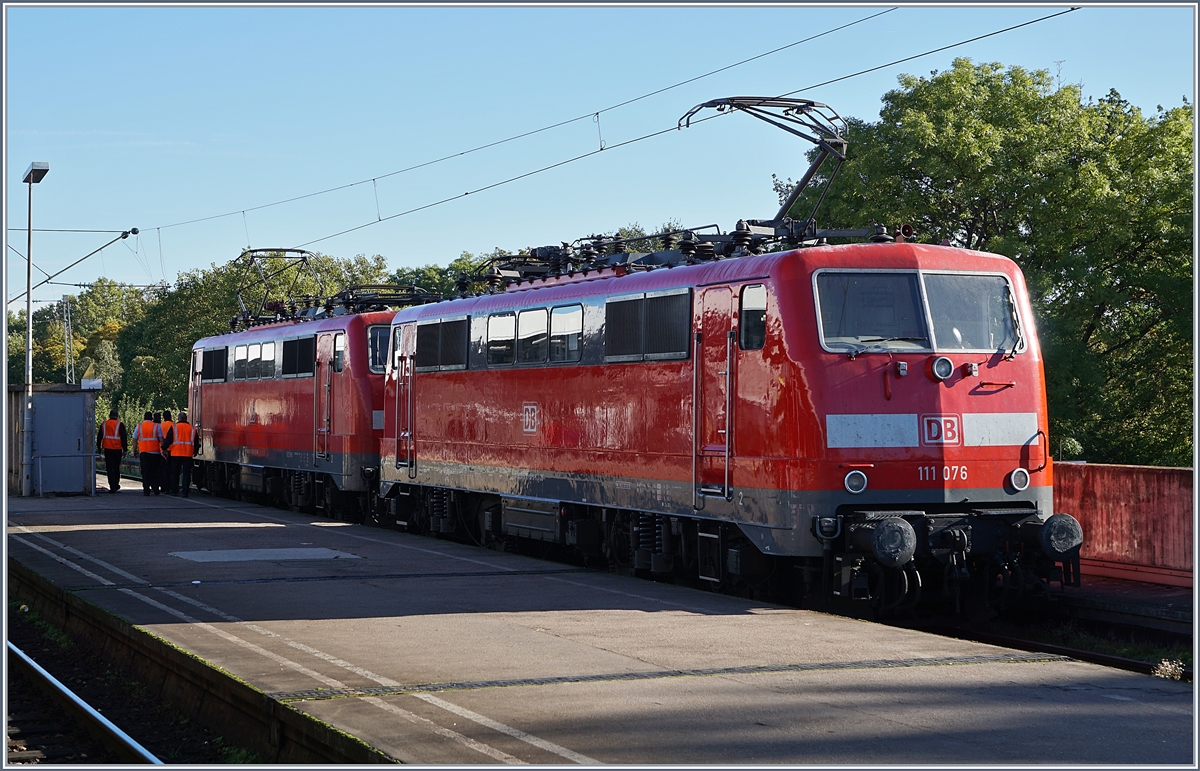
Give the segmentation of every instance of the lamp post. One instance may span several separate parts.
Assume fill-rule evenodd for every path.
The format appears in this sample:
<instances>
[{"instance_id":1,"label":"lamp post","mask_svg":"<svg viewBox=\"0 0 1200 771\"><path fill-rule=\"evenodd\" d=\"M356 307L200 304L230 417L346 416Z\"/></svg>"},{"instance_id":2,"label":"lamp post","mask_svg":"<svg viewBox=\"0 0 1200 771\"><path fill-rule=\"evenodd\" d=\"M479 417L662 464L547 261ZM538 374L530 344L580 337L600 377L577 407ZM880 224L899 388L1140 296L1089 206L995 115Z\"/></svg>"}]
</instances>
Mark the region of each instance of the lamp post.
<instances>
[{"instance_id":1,"label":"lamp post","mask_svg":"<svg viewBox=\"0 0 1200 771\"><path fill-rule=\"evenodd\" d=\"M46 162L32 162L21 181L28 184L28 217L26 302L27 308L26 333L26 358L24 396L22 495L27 497L32 495L32 377L33 343L32 300L32 186L42 180L48 172L50 165Z\"/></svg>"}]
</instances>

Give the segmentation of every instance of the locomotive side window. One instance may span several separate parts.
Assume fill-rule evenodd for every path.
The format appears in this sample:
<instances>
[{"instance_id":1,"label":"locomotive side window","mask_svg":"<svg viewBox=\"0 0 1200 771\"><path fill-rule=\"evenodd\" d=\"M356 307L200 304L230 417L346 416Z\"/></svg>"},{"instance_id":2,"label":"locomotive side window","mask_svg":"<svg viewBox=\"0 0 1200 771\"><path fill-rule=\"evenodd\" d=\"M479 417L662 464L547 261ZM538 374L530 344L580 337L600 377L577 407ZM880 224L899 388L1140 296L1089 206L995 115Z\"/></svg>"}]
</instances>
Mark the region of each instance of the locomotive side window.
<instances>
[{"instance_id":1,"label":"locomotive side window","mask_svg":"<svg viewBox=\"0 0 1200 771\"><path fill-rule=\"evenodd\" d=\"M740 333L740 346L742 350L760 350L765 346L766 326L766 291L764 285L752 285L743 287L741 294L739 327Z\"/></svg>"},{"instance_id":2,"label":"locomotive side window","mask_svg":"<svg viewBox=\"0 0 1200 771\"><path fill-rule=\"evenodd\" d=\"M549 358L550 362L570 362L579 361L581 357L581 342L583 322L583 309L581 305L555 307L551 310L550 325Z\"/></svg>"},{"instance_id":3,"label":"locomotive side window","mask_svg":"<svg viewBox=\"0 0 1200 771\"><path fill-rule=\"evenodd\" d=\"M282 376L289 377L312 375L315 370L316 336L311 336L292 340L283 340L283 347Z\"/></svg>"},{"instance_id":4,"label":"locomotive side window","mask_svg":"<svg viewBox=\"0 0 1200 771\"><path fill-rule=\"evenodd\" d=\"M415 366L419 369L426 368L465 368L467 361L469 334L469 319L463 318L419 325L417 329L417 338Z\"/></svg>"},{"instance_id":5,"label":"locomotive side window","mask_svg":"<svg viewBox=\"0 0 1200 771\"><path fill-rule=\"evenodd\" d=\"M316 349L316 340L315 336L298 339L297 356L297 374L302 375L306 374L311 375L315 373Z\"/></svg>"},{"instance_id":6,"label":"locomotive side window","mask_svg":"<svg viewBox=\"0 0 1200 771\"><path fill-rule=\"evenodd\" d=\"M368 341L369 369L372 373L381 374L385 372L388 352L388 339L390 327L381 325L368 327Z\"/></svg>"},{"instance_id":7,"label":"locomotive side window","mask_svg":"<svg viewBox=\"0 0 1200 771\"><path fill-rule=\"evenodd\" d=\"M936 347L940 350L977 350L996 351L1012 349L1020 344L1015 320L1016 316L1007 281L1001 276L989 275L935 274L931 273L924 276Z\"/></svg>"},{"instance_id":8,"label":"locomotive side window","mask_svg":"<svg viewBox=\"0 0 1200 771\"><path fill-rule=\"evenodd\" d=\"M438 364L439 336L441 325L437 323L418 325L415 364L416 368L436 367Z\"/></svg>"},{"instance_id":9,"label":"locomotive side window","mask_svg":"<svg viewBox=\"0 0 1200 771\"><path fill-rule=\"evenodd\" d=\"M335 372L342 372L344 367L345 353L345 337L344 333L337 333L334 338L333 368Z\"/></svg>"},{"instance_id":10,"label":"locomotive side window","mask_svg":"<svg viewBox=\"0 0 1200 771\"><path fill-rule=\"evenodd\" d=\"M439 362L442 367L466 367L467 361L469 334L469 323L467 319L444 321L440 324L441 330L440 351Z\"/></svg>"},{"instance_id":11,"label":"locomotive side window","mask_svg":"<svg viewBox=\"0 0 1200 771\"><path fill-rule=\"evenodd\" d=\"M515 315L511 313L502 313L489 316L487 330L487 361L489 365L499 365L512 364L515 360Z\"/></svg>"},{"instance_id":12,"label":"locomotive side window","mask_svg":"<svg viewBox=\"0 0 1200 771\"><path fill-rule=\"evenodd\" d=\"M534 309L520 312L518 318L517 359L518 363L541 363L546 361L547 355L547 309Z\"/></svg>"},{"instance_id":13,"label":"locomotive side window","mask_svg":"<svg viewBox=\"0 0 1200 771\"><path fill-rule=\"evenodd\" d=\"M259 374L260 378L273 379L275 376L275 342L266 342L262 344L260 370Z\"/></svg>"},{"instance_id":14,"label":"locomotive side window","mask_svg":"<svg viewBox=\"0 0 1200 771\"><path fill-rule=\"evenodd\" d=\"M227 359L228 351L227 347L203 351L202 366L202 382L225 382L227 374Z\"/></svg>"},{"instance_id":15,"label":"locomotive side window","mask_svg":"<svg viewBox=\"0 0 1200 771\"><path fill-rule=\"evenodd\" d=\"M691 296L689 288L650 293L646 295L611 299L606 304L605 341L605 361L632 361L688 358L690 347L691 315Z\"/></svg>"},{"instance_id":16,"label":"locomotive side window","mask_svg":"<svg viewBox=\"0 0 1200 771\"><path fill-rule=\"evenodd\" d=\"M261 344L256 343L248 346L246 373L247 379L257 379L260 375L261 351Z\"/></svg>"},{"instance_id":17,"label":"locomotive side window","mask_svg":"<svg viewBox=\"0 0 1200 771\"><path fill-rule=\"evenodd\" d=\"M634 361L642 359L643 298L639 296L629 299L609 300L606 304L605 339L605 356L607 361Z\"/></svg>"},{"instance_id":18,"label":"locomotive side window","mask_svg":"<svg viewBox=\"0 0 1200 771\"><path fill-rule=\"evenodd\" d=\"M247 346L241 345L235 347L234 366L234 379L239 380L246 379L247 375Z\"/></svg>"},{"instance_id":19,"label":"locomotive side window","mask_svg":"<svg viewBox=\"0 0 1200 771\"><path fill-rule=\"evenodd\" d=\"M691 322L691 304L690 292L674 292L669 294L660 294L648 295L645 299L645 330L644 334L645 356L646 360L687 358L689 349Z\"/></svg>"},{"instance_id":20,"label":"locomotive side window","mask_svg":"<svg viewBox=\"0 0 1200 771\"><path fill-rule=\"evenodd\" d=\"M825 272L818 274L816 282L820 311L819 315L823 342L828 347L843 347L848 350L919 350L929 348L929 338L916 273L900 272Z\"/></svg>"}]
</instances>

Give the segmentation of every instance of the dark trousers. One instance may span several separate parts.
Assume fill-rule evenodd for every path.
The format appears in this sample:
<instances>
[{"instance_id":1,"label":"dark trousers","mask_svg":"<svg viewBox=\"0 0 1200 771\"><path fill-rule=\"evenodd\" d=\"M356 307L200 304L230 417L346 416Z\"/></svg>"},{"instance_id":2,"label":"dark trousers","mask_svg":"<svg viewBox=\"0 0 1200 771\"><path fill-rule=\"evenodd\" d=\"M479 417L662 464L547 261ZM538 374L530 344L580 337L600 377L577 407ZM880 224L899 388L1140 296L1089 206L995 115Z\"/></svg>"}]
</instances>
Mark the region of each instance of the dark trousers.
<instances>
[{"instance_id":1,"label":"dark trousers","mask_svg":"<svg viewBox=\"0 0 1200 771\"><path fill-rule=\"evenodd\" d=\"M172 495L179 494L187 498L191 480L192 456L170 456L170 474L168 480L168 494ZM182 487L180 483L180 477L182 471Z\"/></svg>"},{"instance_id":2,"label":"dark trousers","mask_svg":"<svg viewBox=\"0 0 1200 771\"><path fill-rule=\"evenodd\" d=\"M120 487L120 465L124 452L121 450L104 449L104 456L106 471L110 492L116 492Z\"/></svg>"},{"instance_id":3,"label":"dark trousers","mask_svg":"<svg viewBox=\"0 0 1200 771\"><path fill-rule=\"evenodd\" d=\"M147 495L161 491L161 455L157 452L141 452L139 456L143 491Z\"/></svg>"}]
</instances>

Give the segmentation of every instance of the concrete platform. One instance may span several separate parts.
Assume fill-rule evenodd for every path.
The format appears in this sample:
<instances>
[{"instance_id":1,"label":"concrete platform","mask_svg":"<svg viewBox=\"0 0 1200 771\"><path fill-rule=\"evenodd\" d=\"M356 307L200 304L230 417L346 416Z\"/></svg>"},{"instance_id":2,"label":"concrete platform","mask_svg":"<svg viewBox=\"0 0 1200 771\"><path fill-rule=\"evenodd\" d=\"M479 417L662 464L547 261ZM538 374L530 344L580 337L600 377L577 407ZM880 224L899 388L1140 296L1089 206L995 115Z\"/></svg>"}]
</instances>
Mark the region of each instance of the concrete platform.
<instances>
[{"instance_id":1,"label":"concrete platform","mask_svg":"<svg viewBox=\"0 0 1200 771\"><path fill-rule=\"evenodd\" d=\"M1192 685L1067 660L598 573L448 542L329 521L201 495L188 498L145 497L136 489L89 498L9 499L7 555L71 591L407 763L688 764L1195 764L1195 694Z\"/></svg>"}]
</instances>

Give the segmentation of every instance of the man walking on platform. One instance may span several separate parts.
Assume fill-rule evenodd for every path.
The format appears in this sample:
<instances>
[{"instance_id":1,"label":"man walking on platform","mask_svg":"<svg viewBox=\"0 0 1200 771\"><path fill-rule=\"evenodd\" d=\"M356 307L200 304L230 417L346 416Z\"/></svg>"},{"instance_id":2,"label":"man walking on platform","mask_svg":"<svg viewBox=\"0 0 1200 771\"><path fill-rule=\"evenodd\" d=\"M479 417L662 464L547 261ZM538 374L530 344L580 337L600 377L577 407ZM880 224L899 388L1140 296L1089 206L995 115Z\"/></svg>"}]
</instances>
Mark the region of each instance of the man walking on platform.
<instances>
[{"instance_id":1,"label":"man walking on platform","mask_svg":"<svg viewBox=\"0 0 1200 771\"><path fill-rule=\"evenodd\" d=\"M163 410L159 433L161 446L161 466L162 474L160 478L160 491L165 487L169 487L169 479L171 471L170 464L170 457L166 440L168 434L174 425L172 420L170 411Z\"/></svg>"},{"instance_id":2,"label":"man walking on platform","mask_svg":"<svg viewBox=\"0 0 1200 771\"><path fill-rule=\"evenodd\" d=\"M161 441L158 433L159 427L153 420L153 414L147 410L144 415L144 419L135 430L134 438L135 452L140 462L143 491L145 496L159 493L161 486L159 479L161 471Z\"/></svg>"},{"instance_id":3,"label":"man walking on platform","mask_svg":"<svg viewBox=\"0 0 1200 771\"><path fill-rule=\"evenodd\" d=\"M159 442L159 473L155 481L155 485L153 489L156 494L161 494L165 488L166 478L169 471L169 459L162 451L165 434L165 429L162 424L163 417L161 412L154 413L155 435Z\"/></svg>"},{"instance_id":4,"label":"man walking on platform","mask_svg":"<svg viewBox=\"0 0 1200 771\"><path fill-rule=\"evenodd\" d=\"M112 410L108 420L103 424L101 432L97 437L97 450L103 452L110 493L116 493L120 488L120 465L123 455L128 451L128 443L126 431L123 424L118 418L117 410Z\"/></svg>"},{"instance_id":5,"label":"man walking on platform","mask_svg":"<svg viewBox=\"0 0 1200 771\"><path fill-rule=\"evenodd\" d=\"M179 494L183 497L188 497L189 493L192 464L192 459L198 449L194 429L188 421L186 413L180 412L178 421L168 431L164 440L164 446L170 458L170 468L168 480L168 495ZM180 486L180 476L182 472L182 486Z\"/></svg>"}]
</instances>

